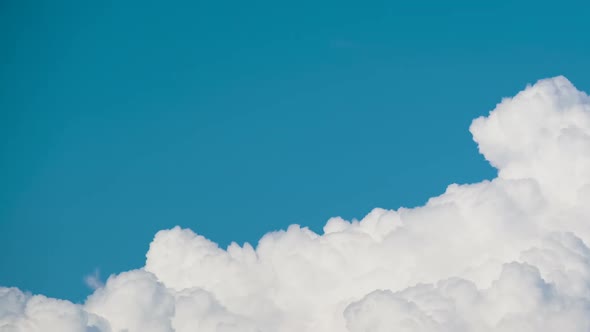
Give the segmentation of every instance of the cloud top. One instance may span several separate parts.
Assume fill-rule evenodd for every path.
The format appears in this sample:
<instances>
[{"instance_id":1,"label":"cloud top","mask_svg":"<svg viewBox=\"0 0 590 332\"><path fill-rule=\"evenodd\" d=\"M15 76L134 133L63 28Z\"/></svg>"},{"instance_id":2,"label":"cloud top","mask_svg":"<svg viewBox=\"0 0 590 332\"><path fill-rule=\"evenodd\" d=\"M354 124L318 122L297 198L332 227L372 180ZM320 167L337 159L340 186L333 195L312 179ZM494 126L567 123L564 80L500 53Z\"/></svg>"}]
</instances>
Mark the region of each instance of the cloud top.
<instances>
[{"instance_id":1,"label":"cloud top","mask_svg":"<svg viewBox=\"0 0 590 332\"><path fill-rule=\"evenodd\" d=\"M590 98L562 76L539 81L511 98L504 98L489 115L474 120L470 129L481 153L498 171L498 176L490 181L463 185L451 184L441 196L431 198L423 207L396 210L374 209L360 221L331 218L320 235L298 225L262 236L257 246L232 244L224 250L211 241L187 229L175 228L158 232L150 246L144 268L112 276L91 295L83 305L27 294L15 288L0 288L0 331L182 332L197 331L360 332L381 331L434 332L588 331L590 327L590 210Z\"/></svg>"}]
</instances>

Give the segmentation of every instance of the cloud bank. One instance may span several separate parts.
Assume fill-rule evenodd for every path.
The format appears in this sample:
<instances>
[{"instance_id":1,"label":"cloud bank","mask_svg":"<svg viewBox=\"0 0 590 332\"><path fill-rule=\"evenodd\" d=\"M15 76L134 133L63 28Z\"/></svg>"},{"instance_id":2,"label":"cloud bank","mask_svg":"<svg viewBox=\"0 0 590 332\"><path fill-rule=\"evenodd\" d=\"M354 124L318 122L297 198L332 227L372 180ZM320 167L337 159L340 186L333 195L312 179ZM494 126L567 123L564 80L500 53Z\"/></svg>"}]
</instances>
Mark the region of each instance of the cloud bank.
<instances>
[{"instance_id":1,"label":"cloud bank","mask_svg":"<svg viewBox=\"0 0 590 332\"><path fill-rule=\"evenodd\" d=\"M347 221L337 217L328 220L321 235L294 224L284 231L267 233L256 246L231 244L226 250L188 229L175 228L158 232L150 246L144 268L112 276L81 304L25 293L15 288L0 288L0 331L36 332L47 331L74 332L214 332L246 331L275 332L372 332L389 331L412 332L552 332L556 331L581 332L590 330L590 145L590 97L577 90L564 76L538 81L512 98L503 99L488 116L475 119L470 128L479 150L498 171L496 179L473 184L448 186L445 193L416 208L392 210L375 209L361 220Z\"/></svg>"}]
</instances>

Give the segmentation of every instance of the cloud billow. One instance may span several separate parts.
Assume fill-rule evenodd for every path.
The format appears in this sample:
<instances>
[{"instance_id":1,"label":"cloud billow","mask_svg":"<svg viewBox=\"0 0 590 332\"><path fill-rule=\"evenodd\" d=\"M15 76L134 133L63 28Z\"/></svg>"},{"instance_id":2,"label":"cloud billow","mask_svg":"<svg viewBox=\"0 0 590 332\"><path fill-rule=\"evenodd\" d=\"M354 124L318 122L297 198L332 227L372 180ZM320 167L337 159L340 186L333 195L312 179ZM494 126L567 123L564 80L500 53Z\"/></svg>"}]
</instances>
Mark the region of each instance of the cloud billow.
<instances>
[{"instance_id":1,"label":"cloud billow","mask_svg":"<svg viewBox=\"0 0 590 332\"><path fill-rule=\"evenodd\" d=\"M113 275L80 305L39 295L31 295L14 288L0 288L0 331L119 332L259 331L264 332L367 332L394 331L417 332L585 332L590 330L590 219L590 97L578 90L563 76L537 82L512 98L506 98L487 116L474 120L470 129L481 153L499 172L495 179L467 185L450 184L444 194L430 199L420 208L393 210L375 209L360 221L332 218L325 225L323 234L316 234L307 228L292 224L287 230L265 234L256 246L231 244L226 250L188 229L175 228L158 232L150 246L144 268Z\"/></svg>"}]
</instances>

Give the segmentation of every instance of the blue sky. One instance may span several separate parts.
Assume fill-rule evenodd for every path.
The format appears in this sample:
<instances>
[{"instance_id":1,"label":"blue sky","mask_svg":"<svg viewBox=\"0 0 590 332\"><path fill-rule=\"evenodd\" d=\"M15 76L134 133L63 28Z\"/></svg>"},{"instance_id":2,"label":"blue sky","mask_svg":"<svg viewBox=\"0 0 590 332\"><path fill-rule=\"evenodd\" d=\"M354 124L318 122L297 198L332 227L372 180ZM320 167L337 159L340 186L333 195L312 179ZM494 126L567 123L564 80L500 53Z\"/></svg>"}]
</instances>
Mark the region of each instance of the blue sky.
<instances>
[{"instance_id":1,"label":"blue sky","mask_svg":"<svg viewBox=\"0 0 590 332\"><path fill-rule=\"evenodd\" d=\"M158 230L181 224L225 246L231 241L255 243L262 234L298 223L319 232L328 217L360 218L375 207L393 208L423 204L427 198L443 192L447 184L473 182L495 174L479 154L467 129L472 119L488 113L502 97L512 95L537 79L564 74L581 90L590 90L590 46L587 39L589 6L581 2L501 1L472 3L467 1L377 2L210 2L160 3L6 1L0 5L0 255L0 285L14 286L51 296L81 301L89 292L82 279L98 268L103 276L142 266L150 240Z\"/></svg>"}]
</instances>

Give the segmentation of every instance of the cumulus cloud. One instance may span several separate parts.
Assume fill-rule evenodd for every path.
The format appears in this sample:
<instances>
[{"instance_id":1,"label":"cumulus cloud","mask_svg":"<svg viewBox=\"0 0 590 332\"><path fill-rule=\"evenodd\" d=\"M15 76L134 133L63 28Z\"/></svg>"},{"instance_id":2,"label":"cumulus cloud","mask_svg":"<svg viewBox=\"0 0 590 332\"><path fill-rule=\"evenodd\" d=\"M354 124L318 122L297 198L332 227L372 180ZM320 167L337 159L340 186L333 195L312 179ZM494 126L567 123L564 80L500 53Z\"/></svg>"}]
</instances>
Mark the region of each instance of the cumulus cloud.
<instances>
[{"instance_id":1,"label":"cumulus cloud","mask_svg":"<svg viewBox=\"0 0 590 332\"><path fill-rule=\"evenodd\" d=\"M489 115L474 120L470 129L481 153L499 172L495 179L474 184L450 185L442 195L432 198L422 207L395 210L375 209L361 220L329 219L321 235L298 225L264 235L256 246L231 244L226 250L188 229L175 228L158 232L150 246L145 266L141 269L113 275L80 305L39 295L33 296L13 288L0 288L0 330L26 332L34 331L153 332L225 331L294 332L316 331L337 332L399 331L416 332L548 332L559 331L580 332L590 330L590 132L590 97L577 90L565 77L556 77L528 86L514 97L503 99Z\"/></svg>"}]
</instances>

